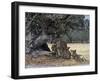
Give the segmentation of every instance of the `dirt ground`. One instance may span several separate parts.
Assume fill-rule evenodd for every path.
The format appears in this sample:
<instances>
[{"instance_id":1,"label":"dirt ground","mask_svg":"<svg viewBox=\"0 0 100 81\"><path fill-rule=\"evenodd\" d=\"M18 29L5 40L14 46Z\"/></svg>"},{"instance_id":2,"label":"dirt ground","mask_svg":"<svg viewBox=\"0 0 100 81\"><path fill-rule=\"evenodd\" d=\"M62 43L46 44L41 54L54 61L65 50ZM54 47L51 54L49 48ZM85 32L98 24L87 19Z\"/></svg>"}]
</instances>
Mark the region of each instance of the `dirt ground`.
<instances>
[{"instance_id":1,"label":"dirt ground","mask_svg":"<svg viewBox=\"0 0 100 81\"><path fill-rule=\"evenodd\" d=\"M42 55L38 57L33 57L32 59L32 55L28 54L25 55L25 67L27 68L42 67L53 67L58 66L56 67L61 66L70 66L81 65L85 65L89 64L89 58L90 60L89 55L89 44L81 44L79 43L75 44L77 43L71 44L71 43L67 45L72 49L69 50L73 50L76 49L78 54L81 55L83 55L86 59L88 61L84 62L79 62L73 59L67 59L59 58L51 56ZM49 43L49 48L51 48L51 46Z\"/></svg>"}]
</instances>

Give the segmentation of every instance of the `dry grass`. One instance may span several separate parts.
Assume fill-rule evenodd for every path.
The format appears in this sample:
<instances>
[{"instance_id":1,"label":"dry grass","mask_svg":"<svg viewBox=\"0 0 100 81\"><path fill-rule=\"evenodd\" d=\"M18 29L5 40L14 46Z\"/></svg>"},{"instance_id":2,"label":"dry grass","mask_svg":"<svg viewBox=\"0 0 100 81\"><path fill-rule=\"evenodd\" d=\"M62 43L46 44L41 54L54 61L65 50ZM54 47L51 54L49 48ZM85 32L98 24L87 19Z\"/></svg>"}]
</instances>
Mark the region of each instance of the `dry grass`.
<instances>
[{"instance_id":1,"label":"dry grass","mask_svg":"<svg viewBox=\"0 0 100 81\"><path fill-rule=\"evenodd\" d=\"M26 54L25 59L25 64L26 66L24 67L44 67L57 66L57 67L60 66L67 66L80 65L84 65L89 64L89 44L74 43L73 44L71 43L67 45L72 49L69 50L72 50L76 49L78 54L81 55L82 55L88 60L86 62L82 63L79 62L74 60L75 59L68 59L58 58L50 56L46 56L44 55L34 58L30 58L33 56L31 55ZM48 44L50 49L51 49L51 44Z\"/></svg>"},{"instance_id":2,"label":"dry grass","mask_svg":"<svg viewBox=\"0 0 100 81\"><path fill-rule=\"evenodd\" d=\"M76 49L78 54L81 55L83 55L88 61L89 59L89 53L90 55L89 50L90 47L88 43L87 44L83 43L84 44L78 43L72 43L74 44L70 43L67 45L71 48L69 49L72 50Z\"/></svg>"}]
</instances>

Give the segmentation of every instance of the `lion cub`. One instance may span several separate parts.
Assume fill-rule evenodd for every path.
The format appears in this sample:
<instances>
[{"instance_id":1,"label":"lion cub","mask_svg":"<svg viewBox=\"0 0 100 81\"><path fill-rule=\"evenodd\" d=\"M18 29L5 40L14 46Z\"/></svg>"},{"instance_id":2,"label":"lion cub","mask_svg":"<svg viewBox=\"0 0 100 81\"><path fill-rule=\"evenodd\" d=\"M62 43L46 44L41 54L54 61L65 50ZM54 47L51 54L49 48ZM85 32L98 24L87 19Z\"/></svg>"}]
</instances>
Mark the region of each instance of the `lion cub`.
<instances>
[{"instance_id":1,"label":"lion cub","mask_svg":"<svg viewBox=\"0 0 100 81\"><path fill-rule=\"evenodd\" d=\"M77 61L82 62L86 62L87 61L85 57L81 55L78 55L76 52L76 50L71 50L71 54L72 58L76 60Z\"/></svg>"}]
</instances>

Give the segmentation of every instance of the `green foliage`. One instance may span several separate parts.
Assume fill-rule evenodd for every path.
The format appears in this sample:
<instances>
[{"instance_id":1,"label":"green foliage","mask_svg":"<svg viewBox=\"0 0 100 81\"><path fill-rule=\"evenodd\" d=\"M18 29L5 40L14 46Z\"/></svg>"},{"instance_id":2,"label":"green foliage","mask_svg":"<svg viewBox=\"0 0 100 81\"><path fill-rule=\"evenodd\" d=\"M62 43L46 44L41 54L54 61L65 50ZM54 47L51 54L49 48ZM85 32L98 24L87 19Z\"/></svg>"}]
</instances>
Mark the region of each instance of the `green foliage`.
<instances>
[{"instance_id":1,"label":"green foliage","mask_svg":"<svg viewBox=\"0 0 100 81\"><path fill-rule=\"evenodd\" d=\"M51 42L56 39L61 38L66 41L69 42L89 42L89 20L87 19L85 19L85 15L79 15L63 14L59 14L43 13L34 13L26 12L25 15L25 24L26 28L25 26L26 34L25 32L26 36L26 40L27 39L30 33L31 33L31 38L28 38L31 40L27 40L27 41L31 42L30 41L32 42L25 46L31 46L31 44L34 44L34 41L39 37L41 37L42 39L43 34L41 33L45 33L44 34L49 36L46 37L49 37L48 41ZM41 45L43 41L44 43L45 38L42 42L41 40ZM33 45L32 45L33 48L35 46ZM38 44L40 44L39 42Z\"/></svg>"},{"instance_id":2,"label":"green foliage","mask_svg":"<svg viewBox=\"0 0 100 81\"><path fill-rule=\"evenodd\" d=\"M26 13L26 25L27 27L27 23L30 22L31 22L30 26L29 24L27 28L28 28L30 33L30 31L34 33L34 34L38 34L42 32L43 31L45 31L46 34L53 34L51 35L56 34L59 36L61 35L59 34L66 33L66 32L71 30L82 29L84 26L84 17L86 16L80 15L72 15L58 14L48 14L34 13ZM32 23L31 21L32 19Z\"/></svg>"}]
</instances>

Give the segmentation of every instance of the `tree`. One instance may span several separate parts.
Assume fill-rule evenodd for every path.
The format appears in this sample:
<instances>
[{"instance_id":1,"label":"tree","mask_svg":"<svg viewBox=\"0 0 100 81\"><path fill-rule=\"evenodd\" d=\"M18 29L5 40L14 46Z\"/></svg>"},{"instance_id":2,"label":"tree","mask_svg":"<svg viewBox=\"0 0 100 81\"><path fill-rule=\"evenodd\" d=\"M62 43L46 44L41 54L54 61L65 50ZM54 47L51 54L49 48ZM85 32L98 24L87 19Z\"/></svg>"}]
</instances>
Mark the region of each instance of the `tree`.
<instances>
[{"instance_id":1,"label":"tree","mask_svg":"<svg viewBox=\"0 0 100 81\"><path fill-rule=\"evenodd\" d=\"M61 14L54 14L38 13L32 13L26 12L25 16L26 20L25 18L26 34L26 39L27 39L27 37L30 33L31 31L31 39L29 39L31 40L25 40L29 43L25 46L32 49L33 50L36 48L34 47L38 47L47 42L47 41L52 42L57 38L63 38L65 37L62 37L66 35L71 43L73 41L71 36L70 35L71 32L72 34L73 30L84 30L84 25L85 27L84 20L85 16L83 15L77 15ZM37 40L37 46L35 43L38 38L40 42L40 40L41 40L41 44ZM41 39L42 37L43 39L42 41ZM44 39L43 37L44 35Z\"/></svg>"}]
</instances>

